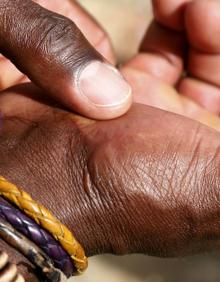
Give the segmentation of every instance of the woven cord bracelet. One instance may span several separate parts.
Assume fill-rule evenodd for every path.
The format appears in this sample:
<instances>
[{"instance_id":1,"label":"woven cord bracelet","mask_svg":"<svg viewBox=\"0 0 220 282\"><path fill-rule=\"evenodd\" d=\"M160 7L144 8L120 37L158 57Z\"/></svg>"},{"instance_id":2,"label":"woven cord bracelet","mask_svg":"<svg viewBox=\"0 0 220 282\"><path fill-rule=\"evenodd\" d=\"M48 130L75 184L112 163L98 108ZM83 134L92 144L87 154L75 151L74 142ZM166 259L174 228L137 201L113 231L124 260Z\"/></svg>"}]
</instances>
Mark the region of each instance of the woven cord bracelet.
<instances>
[{"instance_id":1,"label":"woven cord bracelet","mask_svg":"<svg viewBox=\"0 0 220 282\"><path fill-rule=\"evenodd\" d=\"M55 268L54 267L52 262L49 257L48 257L33 243L21 234L14 229L11 225L4 220L0 218L0 235L3 240L15 248L25 256L35 265L40 269L42 273L49 281L54 282L66 282L67 280L66 278L61 271Z\"/></svg>"},{"instance_id":2,"label":"woven cord bracelet","mask_svg":"<svg viewBox=\"0 0 220 282\"><path fill-rule=\"evenodd\" d=\"M53 235L54 238L59 241L62 247L66 250L73 260L78 273L80 274L85 271L88 265L87 257L86 257L83 249L79 243L72 234L71 231L56 218L43 206L34 201L31 196L2 177L0 175L0 194L5 198L17 206L46 230Z\"/></svg>"},{"instance_id":3,"label":"woven cord bracelet","mask_svg":"<svg viewBox=\"0 0 220 282\"><path fill-rule=\"evenodd\" d=\"M46 231L39 225L34 222L34 221L19 210L13 206L9 204L3 199L0 196L0 218L4 219L11 224L14 228L36 244L39 247L52 259L56 267L60 269L68 277L72 276L75 271L75 268L72 261L70 257L67 253L57 241Z\"/></svg>"}]
</instances>

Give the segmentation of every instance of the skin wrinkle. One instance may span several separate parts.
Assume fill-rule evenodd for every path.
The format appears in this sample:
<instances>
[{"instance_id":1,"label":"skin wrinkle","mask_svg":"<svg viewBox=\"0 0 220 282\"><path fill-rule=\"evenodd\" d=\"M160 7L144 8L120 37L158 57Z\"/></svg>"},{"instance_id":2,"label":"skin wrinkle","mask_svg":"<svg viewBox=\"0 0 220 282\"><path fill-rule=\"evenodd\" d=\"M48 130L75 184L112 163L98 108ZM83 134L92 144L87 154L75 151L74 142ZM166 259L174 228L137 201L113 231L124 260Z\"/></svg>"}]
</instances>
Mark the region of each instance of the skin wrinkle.
<instances>
[{"instance_id":1,"label":"skin wrinkle","mask_svg":"<svg viewBox=\"0 0 220 282\"><path fill-rule=\"evenodd\" d=\"M197 123L170 113L165 113L153 108L140 105L134 105L131 111L122 117L110 122L90 122L86 119L74 118L57 108L51 108L44 117L41 110L35 107L33 119L39 126L34 130L29 130L17 121L11 136L11 127L6 126L4 130L4 138L14 138L18 139L27 130L29 137L23 138L19 145L8 150L6 141L3 145L0 138L1 161L0 171L4 176L19 186L23 187L46 206L66 224L70 227L76 237L86 249L86 253L90 255L101 253L112 252L118 254L137 252L161 256L180 256L201 250L202 239L198 242L190 240L190 236L198 236L199 224L204 231L201 236L206 234L205 228L209 225L207 211L210 215L217 210L218 200L215 204L213 195L208 196L200 178L195 191L206 198L210 205L210 210L202 209L199 214L200 220L197 213L197 200L188 201L185 194L187 187L179 194L180 177L185 172L190 161L196 144L195 138L192 138ZM214 150L219 148L219 133L202 126L197 133L198 137L203 136L200 146L199 165L209 162ZM218 154L211 164L216 168L220 160ZM23 160L21 162L8 158L12 153ZM207 182L206 187L213 185L213 189L218 189L217 184ZM24 101L20 100L16 104L17 110ZM85 176L88 172L87 180L90 184L85 187ZM213 226L218 225L217 216L213 220ZM196 224L195 228L189 224L190 220ZM26 106L34 101L27 99ZM31 169L34 173L30 179L29 173ZM162 181L166 177L173 181ZM49 105L42 104L44 110ZM172 190L167 190L172 185ZM184 135L178 134L184 131ZM35 112L40 113L38 117Z\"/></svg>"},{"instance_id":2,"label":"skin wrinkle","mask_svg":"<svg viewBox=\"0 0 220 282\"><path fill-rule=\"evenodd\" d=\"M163 59L165 59L169 65L170 65L175 69L180 69L181 71L182 67L182 66L179 62L178 63L176 58L173 58L173 56L169 54L165 51L160 50L156 50L152 47L146 47L148 48L144 48L144 50L143 55L146 51L149 54L156 55Z\"/></svg>"},{"instance_id":3,"label":"skin wrinkle","mask_svg":"<svg viewBox=\"0 0 220 282\"><path fill-rule=\"evenodd\" d=\"M97 203L99 206L98 194L95 194L94 192L93 185L90 176L91 175L87 172L85 172L84 175L83 189L87 198L88 202L88 204L86 203L84 203L85 207L89 210L89 207L92 205L97 206ZM94 220L96 220L97 222L97 218L94 214ZM94 200L95 198L95 202Z\"/></svg>"},{"instance_id":4,"label":"skin wrinkle","mask_svg":"<svg viewBox=\"0 0 220 282\"><path fill-rule=\"evenodd\" d=\"M2 38L7 39L0 45L1 53L12 61L20 71L26 75L32 81L48 92L48 96L52 96L66 106L86 115L93 115L100 118L112 118L116 115L113 109L109 112L103 108L100 113L97 109L97 107L86 101L79 93L79 91L74 83L78 71L92 61L103 61L103 57L93 48L74 23L69 19L45 9L33 2L27 0L19 1L13 1L13 5L8 11L8 24L5 26L6 32L1 32ZM127 105L123 104L115 108L115 112L122 113L125 109L129 107L129 100ZM47 69L51 70L44 75ZM63 94L59 92L62 87ZM15 18L20 24L15 23ZM57 82L51 84L51 81ZM31 34L27 39L27 35Z\"/></svg>"},{"instance_id":5,"label":"skin wrinkle","mask_svg":"<svg viewBox=\"0 0 220 282\"><path fill-rule=\"evenodd\" d=\"M157 55L167 61L168 65L180 72L183 70L183 65L184 63L181 57L186 51L186 39L184 36L184 34L173 30L172 31L154 21L153 21L148 29L144 39L139 50L143 53L149 54L151 53ZM166 35L170 39L172 38L174 45L170 45L170 40L167 41ZM161 38L159 42L158 38Z\"/></svg>"},{"instance_id":6,"label":"skin wrinkle","mask_svg":"<svg viewBox=\"0 0 220 282\"><path fill-rule=\"evenodd\" d=\"M192 187L192 192L193 190L193 186L195 185L191 185L188 181L187 176L188 174L189 181L193 181L194 178L195 180L195 173L193 172L197 171L198 167L197 168L197 163L194 163L194 160L196 161L199 158L194 158L199 152L197 151L199 147L200 140L193 143L197 144L195 149L193 149L193 155L191 160L184 171L185 172L178 173L177 172L178 167L182 168L181 167L178 162L175 161L179 159L178 155L174 154L173 160L169 158L170 159L170 163L172 163L172 174L170 175L166 173L169 171L169 165L168 164L163 162L161 166L163 169L161 170L163 173L163 175L161 175L161 182L163 187L165 188L163 184L165 184L164 181L164 176L167 175L166 179L168 183L168 187L167 189L163 189L160 191L169 191L171 192L170 196L176 194L176 198L177 197L182 194L181 188L181 186L183 190L187 190L186 187ZM180 187L179 192L175 191L175 193L173 192L173 188L171 187ZM178 150L179 145L177 144L173 151L178 152L179 148ZM192 194L190 191L186 193L190 196L192 196ZM176 180L177 180L180 179L180 181L178 181L178 185L177 186ZM176 177L176 174L177 174L181 177ZM165 153L165 158L162 158L166 160L166 155ZM156 178L157 180L158 178L158 174ZM171 183L174 181L175 179L175 183ZM190 174L189 176L190 172L192 172L191 175ZM166 197L166 194L163 196ZM168 169L164 169L164 168L168 168ZM161 183L160 186L157 187L161 187ZM160 190L159 188L157 189Z\"/></svg>"},{"instance_id":7,"label":"skin wrinkle","mask_svg":"<svg viewBox=\"0 0 220 282\"><path fill-rule=\"evenodd\" d=\"M207 169L210 165L211 164L209 160L209 158L207 162L207 157L204 161L202 160L199 164L198 161L198 156L194 158L197 160L197 164L194 164L193 168L192 166L191 174L194 175L194 178L192 178L188 173L188 178L189 178L194 179L194 183L190 183L189 187L195 187L196 184L198 186L197 182L198 183L202 183L199 185L201 186L197 188L197 194L188 192L188 199L194 195L195 198L194 201L199 204L201 202L200 206L198 206L198 211L204 208L204 205L203 198L200 191L202 188L203 187L207 187L207 192L208 192L210 188L208 187L211 185L206 185L208 184L203 182L206 181L208 173L207 174ZM211 170L212 172L213 173L216 169L217 171L217 166L216 168ZM214 162L213 156L211 156L211 158ZM214 172L213 176L217 177ZM204 178L204 175L206 175L206 178ZM204 198L206 193L204 193ZM193 189L190 190L193 192ZM200 199L200 201L197 200ZM209 204L210 203L206 204L209 205ZM200 143L201 145L201 140ZM199 156L199 151L198 154Z\"/></svg>"},{"instance_id":8,"label":"skin wrinkle","mask_svg":"<svg viewBox=\"0 0 220 282\"><path fill-rule=\"evenodd\" d=\"M183 187L191 187L191 189L186 189L186 192L184 193L188 194L186 201L190 200L190 197L193 201L193 194L194 189L193 188L194 186L192 182L195 178L198 179L198 174L197 176L198 168L199 157L201 142L203 141L200 139L195 141L195 147L192 151L192 154L191 159L188 164L185 171L182 176L179 187L185 186ZM198 129L196 131L198 134L199 127L198 125Z\"/></svg>"},{"instance_id":9,"label":"skin wrinkle","mask_svg":"<svg viewBox=\"0 0 220 282\"><path fill-rule=\"evenodd\" d=\"M170 249L170 245L168 248L168 245L166 248L166 243L167 237L166 233L163 233L162 239L161 237L162 233L160 235L160 231L156 228L157 224L155 223L161 222L160 215L164 214L163 215L163 224L167 226L170 226L169 221L166 220L166 210L161 210L161 208L160 207L157 213L158 216L155 217L155 215L153 216L154 220L148 220L148 225L152 227L144 233L142 229L142 234L140 234L143 240L141 245L141 250L145 249L149 253L152 255L156 255L165 256L166 252L166 249ZM155 209L155 205L153 208L150 208L150 204L148 207L148 213L150 218L153 213L154 214ZM152 236L152 239L147 242L146 241L146 239L144 240L144 235L145 237L148 233L147 237ZM146 206L146 202L147 204L146 198L143 198ZM163 240L166 242L161 242L163 237ZM157 236L155 233L159 233ZM173 241L172 239L172 243L171 245L173 245ZM175 220L174 218L173 216L173 220ZM140 222L138 225L140 224L140 226L141 226ZM145 242L145 244L143 244L143 242ZM151 210L154 212L152 213ZM155 230L154 228L155 225ZM157 250L156 252L154 251ZM146 225L146 221L145 224Z\"/></svg>"},{"instance_id":10,"label":"skin wrinkle","mask_svg":"<svg viewBox=\"0 0 220 282\"><path fill-rule=\"evenodd\" d=\"M110 246L109 251L113 251L113 252L118 254L122 254L126 251L125 242L128 242L127 238L121 237L117 231L121 230L122 231L124 227L120 222L119 218L120 218L121 213L126 214L124 211L124 207L122 199L127 199L126 195L118 189L117 198L114 195L114 187L121 187L122 185L118 183L117 179L121 179L115 173L115 164L114 160L116 160L113 153L108 155L111 156L111 161L105 159L105 164L102 164L102 168L104 167L105 174L102 173L104 179L108 179L108 186L107 190L101 184L97 184L99 183L99 177L96 176L99 175L99 171L95 171L92 176L93 179L98 179L98 183L96 181L94 184L98 189L100 196L97 198L103 198L102 203L104 216L102 217L106 219L109 218L113 211L118 210L118 217L114 211L114 216L116 216L115 222L117 222L117 226L113 226L111 221L110 224L109 230L112 230L113 234L111 234L111 237L115 238L116 241L110 239ZM108 216L104 215L108 212ZM105 165L107 161L108 165ZM120 171L119 169L119 174L121 174ZM100 148L101 152L103 150ZM101 182L103 183L103 178ZM112 161L113 158L113 163Z\"/></svg>"},{"instance_id":11,"label":"skin wrinkle","mask_svg":"<svg viewBox=\"0 0 220 282\"><path fill-rule=\"evenodd\" d=\"M120 179L119 175L123 174L129 175L129 177L125 177L123 185L119 183L118 182L119 187L125 187L130 189L120 189L120 192L117 193L117 200L113 200L113 206L111 210L115 210L116 209L118 210L117 215L118 213L117 224L118 234L123 233L123 234L120 238L120 243L119 243L115 246L112 247L115 253L120 254L125 254L127 249L131 244L128 234L132 234L133 241L138 241L137 235L135 231L133 228L129 228L129 230L126 230L123 224L120 224L120 217L124 216L123 217L128 219L128 222L132 217L133 213L136 213L136 209L135 207L129 199L133 197L131 191L129 194L129 191L133 188L134 188L137 183L134 183L135 175L132 177L133 169L129 170L132 171L130 174L126 169L126 166L123 164L120 171L119 172L118 176L114 177L114 181L117 179ZM119 236L117 234L117 241L119 240ZM117 185L113 183L112 185L114 186ZM126 226L129 224L125 224Z\"/></svg>"},{"instance_id":12,"label":"skin wrinkle","mask_svg":"<svg viewBox=\"0 0 220 282\"><path fill-rule=\"evenodd\" d=\"M127 212L122 213L126 215L127 213L127 216L124 216L127 218L129 215L129 211L125 211ZM125 203L127 203L125 204L129 206L128 202L129 203L127 200L127 198L124 199L126 199ZM116 222L119 222L117 220L116 218ZM119 194L118 194L119 196L121 195ZM120 214L120 212L117 213ZM124 184L123 186L125 186ZM116 207L116 206L115 205L115 207ZM118 207L117 206L117 208L118 208Z\"/></svg>"},{"instance_id":13,"label":"skin wrinkle","mask_svg":"<svg viewBox=\"0 0 220 282\"><path fill-rule=\"evenodd\" d=\"M0 110L0 134L1 134L1 131L3 127L3 116ZM0 136L1 136L1 135Z\"/></svg>"},{"instance_id":14,"label":"skin wrinkle","mask_svg":"<svg viewBox=\"0 0 220 282\"><path fill-rule=\"evenodd\" d=\"M93 232L90 233L93 234L100 234L97 236L93 236L93 240L91 249L94 251L90 252L89 250L88 255L98 254L104 252L102 251L106 249L106 246L103 246L103 243L106 239L106 235L103 229L102 228L103 225L102 220L100 223L100 218L95 213L92 214L93 219L93 223L97 223L93 225L97 227L96 228L92 226ZM103 213L102 210L103 210L101 198L97 192L97 190L93 187L94 185L91 180L91 177L89 173L86 173L86 179L88 179L84 183L83 189L87 191L86 194L88 199L85 204L84 202L83 208L88 206L88 210L89 210L91 206L97 211L97 214ZM84 209L81 213L85 214L86 209ZM87 229L87 237L89 232L90 235L89 229ZM99 246L98 248L96 247Z\"/></svg>"},{"instance_id":15,"label":"skin wrinkle","mask_svg":"<svg viewBox=\"0 0 220 282\"><path fill-rule=\"evenodd\" d=\"M88 207L92 207L97 212L92 214L94 224L96 221L96 228L93 228L94 232L97 236L94 236L94 239L92 243L92 250L94 251L87 253L90 255L102 253L104 249L108 252L110 252L113 250L109 246L108 237L103 227L104 226L108 225L107 218L103 217L100 217L100 214L104 214L105 209L109 210L108 206L106 207L103 199L103 195L98 187L102 186L98 183L102 180L99 178L99 174L96 168L95 162L93 158L93 154L89 155L86 167L86 178L88 182L84 182L84 191L86 188L86 193L88 201L87 202ZM108 183L108 187L111 185ZM94 183L94 178L96 180ZM105 243L103 246L103 241Z\"/></svg>"},{"instance_id":16,"label":"skin wrinkle","mask_svg":"<svg viewBox=\"0 0 220 282\"><path fill-rule=\"evenodd\" d=\"M198 146L199 146L199 145L198 144ZM198 168L197 167L197 169L198 169ZM175 169L174 170L175 172ZM178 185L177 184L177 186L178 186Z\"/></svg>"},{"instance_id":17,"label":"skin wrinkle","mask_svg":"<svg viewBox=\"0 0 220 282\"><path fill-rule=\"evenodd\" d=\"M99 122L83 127L79 130L75 122L67 125L59 121L59 113L56 121L53 115L49 115L40 121L41 127L49 133L42 136L36 134L35 138L29 138L29 146L24 146L22 138L19 144L23 150L23 167L21 160L16 167L16 158L9 160L10 154L6 154L7 142L0 146L1 154L0 172L8 175L11 179L29 189L43 201L45 196L52 208L57 208L56 212L75 230L90 253L105 252L109 250L117 253L137 251L164 256L178 255L219 248L219 180L219 134L202 125L196 132L196 123L175 115L139 105L134 105L132 110L127 114L119 119L109 122ZM91 185L90 190L98 191L99 198L94 200L97 206L91 204L84 192L84 175L91 152L94 156L90 164ZM6 126L6 138L11 139L9 132L18 139L22 131L17 123L16 130ZM42 155L33 160L32 145L44 150ZM70 141L66 143L70 135L73 140L69 160L63 164ZM30 178L28 174L30 167L26 167L26 162L33 162L36 173ZM190 137L197 136L200 141L198 153L194 152L198 142ZM59 206L61 197L67 212L63 212ZM54 156L51 150L56 150L58 162L54 162ZM18 102L15 110L19 112L22 105ZM164 89L162 94L169 94L169 88ZM132 155L128 155L128 151L132 151L134 158L132 163ZM113 150L115 154L114 160L110 156ZM17 150L11 149L11 153L17 154ZM48 167L53 167L49 175L44 175L49 173ZM36 110L32 108L33 120ZM24 105L28 107L29 103L24 100ZM148 93L142 92L147 95L152 90L147 88ZM108 150L104 146L107 139ZM60 85L58 91L65 89ZM16 95L10 98L16 101ZM96 196L91 193L91 199ZM115 222L120 223L115 228ZM99 174L93 173L95 169ZM183 174L186 178L183 182ZM78 146L81 141L82 147Z\"/></svg>"},{"instance_id":18,"label":"skin wrinkle","mask_svg":"<svg viewBox=\"0 0 220 282\"><path fill-rule=\"evenodd\" d=\"M203 217L201 213L199 213L197 217L198 227L198 239L199 241L202 237L202 240L209 240L218 239L219 233L218 227L217 229L216 227L216 232L214 233L210 232L210 228L207 226L206 225L206 220L208 220L213 227L214 230L215 228L215 221L217 217L218 219L219 213L219 207L217 204L214 208L214 205L211 210L210 208L209 203L204 202L205 206L206 213L205 214L205 218ZM215 197L213 197L213 191L207 191L207 193L211 201L215 201ZM219 199L219 195L215 195L217 196L217 199Z\"/></svg>"},{"instance_id":19,"label":"skin wrinkle","mask_svg":"<svg viewBox=\"0 0 220 282\"><path fill-rule=\"evenodd\" d=\"M208 177L201 179L203 180L202 185L203 183L205 188L206 186L206 193L204 194L215 195L215 198L211 197L210 202L215 202L214 200L216 200L216 204L217 202L218 203L220 197L219 188L219 183L216 178L219 174L219 166L215 164L215 162L214 161L214 166L210 164L208 165L214 168L210 170L209 170L208 174L207 171L207 165L205 171L207 174L208 176ZM203 202L203 206L207 209L209 208L209 203L208 201L206 205L205 206ZM218 204L217 204L216 209L217 211L218 209ZM213 173L210 176L210 171ZM210 188L213 187L213 189ZM216 162L216 159L215 160Z\"/></svg>"},{"instance_id":20,"label":"skin wrinkle","mask_svg":"<svg viewBox=\"0 0 220 282\"><path fill-rule=\"evenodd\" d=\"M165 149L158 157L156 162L154 165L155 169L153 173L150 165L146 173L147 177L152 181L150 182L154 185L151 188L151 189L155 198L156 199L160 200L162 196L163 197L166 198L166 194L173 191L172 186L173 188L172 180L175 179L174 176L176 173L177 164L175 160L176 159L176 155L175 154L170 159L170 155L168 160L167 156L167 152L166 154L167 149ZM170 175L168 174L169 168L169 163L172 163L172 174ZM148 184L149 180L146 179L147 180L143 182ZM165 176L168 184L169 185L165 184L165 183ZM144 170L142 171L146 171L146 167L142 169ZM161 170L162 174L161 176L160 172ZM177 151L178 149L178 144L177 146ZM166 148L169 148L169 144L168 147ZM175 148L174 151L176 151ZM173 166L174 163L174 168ZM163 187L162 189L160 188Z\"/></svg>"},{"instance_id":21,"label":"skin wrinkle","mask_svg":"<svg viewBox=\"0 0 220 282\"><path fill-rule=\"evenodd\" d=\"M34 1L40 3L42 7L28 0L16 1L8 1L9 7L7 13L8 23L4 23L3 30L5 30L4 34L8 34L4 38L10 38L9 42L4 40L5 45L13 45L11 49L9 46L4 46L4 50L8 48L8 56L16 56L13 61L20 64L24 63L29 71L31 72L33 65L38 69L33 72L38 76L42 76L39 80L45 80L44 74L46 69L51 69L50 74L54 73L54 75L63 68L65 73L65 68L67 68L67 73L73 69L71 62L81 62L83 65L89 63L83 61L85 56L92 53L97 54L96 59L102 59L95 50L84 52L84 49L92 49L91 48L76 26L75 39L81 42L75 42L73 47L73 43L74 37L70 40L63 40L55 45L55 35L50 47L47 51L51 48L53 54L48 54L49 57L37 58L33 58L37 54L34 54L35 44L38 45L37 38L32 37L40 37L48 26L52 20L53 16L56 21L60 22L60 15L56 17L55 13L50 13L49 10L60 13L75 22L85 33L91 43L95 48L98 47L102 54L112 61L114 57L107 36L106 41L102 46L96 46L96 42L100 42L100 35L102 37L104 33L97 23L75 2L65 0L65 3L61 4L59 0L51 1ZM22 75L7 59L2 56L3 61L1 65L7 72L3 75L4 89L18 82L19 75ZM66 96L75 101L72 97L72 82L66 81L66 86L70 86L61 97L57 97L61 99ZM37 35L36 33L36 27L41 28L41 24L43 17L46 18L46 14L49 22L47 26L44 25ZM50 68L50 61L56 62L59 66L60 62L61 66L54 70L54 65ZM49 65L44 67L42 72L40 68L41 59ZM50 95L57 95L50 89L56 86L48 82L48 87L51 91ZM62 21L64 25L68 26L69 21L67 19ZM78 53L80 56L80 52L83 52L83 58L76 58ZM28 42L32 44L31 48L25 49ZM67 49L72 50L67 57L65 54ZM62 29L63 35L69 31L64 28ZM54 54L54 57L51 61L49 56ZM73 106L71 103L70 107L76 109L77 105ZM6 11L2 9L2 13L6 15ZM19 46L23 46L22 50L19 50ZM58 80L62 77L57 75ZM76 51L76 55L72 56L72 55ZM55 81L52 77L50 81ZM8 31L12 33L9 36ZM22 60L18 59L23 56ZM47 11L43 7L49 9ZM91 59L95 59L93 55ZM78 49L74 50L76 46ZM63 61L66 66L62 64ZM64 60L62 57L64 54ZM23 81L25 78L23 75Z\"/></svg>"}]
</instances>

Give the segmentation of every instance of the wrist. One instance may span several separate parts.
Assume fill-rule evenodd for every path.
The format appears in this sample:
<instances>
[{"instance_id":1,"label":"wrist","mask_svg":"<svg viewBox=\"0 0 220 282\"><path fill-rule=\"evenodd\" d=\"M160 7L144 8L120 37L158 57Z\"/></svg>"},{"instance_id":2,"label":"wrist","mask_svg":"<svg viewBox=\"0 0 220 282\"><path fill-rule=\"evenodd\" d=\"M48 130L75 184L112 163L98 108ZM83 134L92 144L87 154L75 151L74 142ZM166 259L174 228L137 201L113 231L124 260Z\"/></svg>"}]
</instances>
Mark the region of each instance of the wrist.
<instances>
[{"instance_id":1,"label":"wrist","mask_svg":"<svg viewBox=\"0 0 220 282\"><path fill-rule=\"evenodd\" d=\"M95 250L92 249L94 245L93 234L96 230L92 227L93 221L93 210L89 202L86 202L84 187L85 163L86 156L83 156L84 146L82 146L82 140L77 143L74 137L71 143L69 139L62 145L68 152L72 152L66 156L65 165L63 165L63 148L52 146L55 151L42 149L38 155L37 151L28 153L27 147L19 146L17 151L14 147L11 153L11 147L7 145L10 141L10 137L7 133L3 136L8 140L5 142L0 142L1 163L0 164L0 174L12 183L19 187L23 188L27 192L37 201L49 209L63 224L67 225L77 239L85 249L87 254L94 254ZM53 153L56 153L56 165L51 165L47 166L48 161ZM75 148L73 153L71 145ZM20 256L19 261L24 261ZM62 174L58 173L62 170ZM70 126L73 126L72 121ZM71 146L68 147L70 142ZM80 133L74 131L74 133ZM23 150L26 150L25 154ZM97 245L94 246L99 248Z\"/></svg>"}]
</instances>

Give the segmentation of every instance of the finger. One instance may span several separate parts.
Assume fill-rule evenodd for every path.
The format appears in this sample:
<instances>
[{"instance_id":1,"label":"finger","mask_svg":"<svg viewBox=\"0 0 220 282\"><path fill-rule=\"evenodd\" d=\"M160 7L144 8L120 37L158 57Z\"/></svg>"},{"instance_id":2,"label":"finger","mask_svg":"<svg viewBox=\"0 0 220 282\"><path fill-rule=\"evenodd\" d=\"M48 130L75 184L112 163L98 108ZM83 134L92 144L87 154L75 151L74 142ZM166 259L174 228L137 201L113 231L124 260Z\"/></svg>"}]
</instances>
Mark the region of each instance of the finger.
<instances>
[{"instance_id":1,"label":"finger","mask_svg":"<svg viewBox=\"0 0 220 282\"><path fill-rule=\"evenodd\" d=\"M177 30L183 30L184 26L184 11L187 3L191 1L192 0L165 0L167 1L161 0L152 0L153 6L154 15L156 20L167 27Z\"/></svg>"},{"instance_id":2,"label":"finger","mask_svg":"<svg viewBox=\"0 0 220 282\"><path fill-rule=\"evenodd\" d=\"M23 276L18 273L17 272L17 267L9 262L9 257L7 253L3 252L0 251L0 282L11 282L9 281L18 282L24 282L24 280Z\"/></svg>"},{"instance_id":3,"label":"finger","mask_svg":"<svg viewBox=\"0 0 220 282\"><path fill-rule=\"evenodd\" d=\"M190 78L185 78L181 83L179 89L180 93L184 96L189 98L206 109L210 112L214 113L219 115L220 111L220 93L219 88L202 81L200 81L196 79Z\"/></svg>"},{"instance_id":4,"label":"finger","mask_svg":"<svg viewBox=\"0 0 220 282\"><path fill-rule=\"evenodd\" d=\"M203 52L208 53L220 53L220 43L219 36L217 36L220 32L220 4L219 0L202 0L198 1L194 1L188 4L186 9L185 18L185 22L187 34L191 45L196 49Z\"/></svg>"},{"instance_id":5,"label":"finger","mask_svg":"<svg viewBox=\"0 0 220 282\"><path fill-rule=\"evenodd\" d=\"M2 270L8 262L8 255L6 253L2 252L0 252L0 269Z\"/></svg>"},{"instance_id":6,"label":"finger","mask_svg":"<svg viewBox=\"0 0 220 282\"><path fill-rule=\"evenodd\" d=\"M218 64L220 63L220 56L203 55L197 54L199 55L190 55L189 60L188 77L184 78L179 84L178 89L181 94L190 98L208 110L216 114L220 114L220 78L219 74L220 68ZM213 76L210 75L213 74Z\"/></svg>"},{"instance_id":7,"label":"finger","mask_svg":"<svg viewBox=\"0 0 220 282\"><path fill-rule=\"evenodd\" d=\"M6 58L2 57L0 60L0 90L2 90L16 84L24 75L8 60Z\"/></svg>"},{"instance_id":8,"label":"finger","mask_svg":"<svg viewBox=\"0 0 220 282\"><path fill-rule=\"evenodd\" d=\"M130 62L132 66L153 76L165 82L170 84L174 84L178 81L183 70L183 59L185 51L186 44L185 37L180 33L169 29L160 25L155 22L153 22L149 28L141 45L140 49L141 53L137 56Z\"/></svg>"},{"instance_id":9,"label":"finger","mask_svg":"<svg viewBox=\"0 0 220 282\"><path fill-rule=\"evenodd\" d=\"M5 0L1 3L0 10L0 36L5 39L0 44L0 51L7 57L25 74L35 83L64 105L86 116L99 119L105 119L117 117L127 111L131 103L131 88L116 69L105 62L103 58L88 42L73 22L62 16L51 12L43 8L34 2L26 0L21 0L13 1Z\"/></svg>"},{"instance_id":10,"label":"finger","mask_svg":"<svg viewBox=\"0 0 220 282\"><path fill-rule=\"evenodd\" d=\"M57 0L39 0L35 2L37 2L44 7L52 11L60 14L67 17L73 21L78 27L85 36L90 43L94 46L96 50L100 52L107 60L113 64L115 64L116 60L114 52L110 41L107 34L99 24L94 20L90 14L79 5L76 1L68 0L63 1Z\"/></svg>"},{"instance_id":11,"label":"finger","mask_svg":"<svg viewBox=\"0 0 220 282\"><path fill-rule=\"evenodd\" d=\"M138 70L135 66L130 63L129 66L125 66L121 69L124 75L131 85L133 90L133 98L134 102L150 106L181 115L185 116L192 119L196 120L210 127L220 131L220 122L219 117L201 107L190 99L179 94L175 89L175 88L142 71Z\"/></svg>"},{"instance_id":12,"label":"finger","mask_svg":"<svg viewBox=\"0 0 220 282\"><path fill-rule=\"evenodd\" d=\"M165 110L178 113L179 114L183 114L183 110L181 102L174 88L161 81L154 77L153 77L145 72L143 72L138 69L131 63L123 67L122 71L124 75L132 86L133 91L134 95L134 102L137 103L148 105Z\"/></svg>"},{"instance_id":13,"label":"finger","mask_svg":"<svg viewBox=\"0 0 220 282\"><path fill-rule=\"evenodd\" d=\"M16 265L12 264L8 264L5 268L0 274L0 282L6 282L13 281L16 277L17 273L17 269Z\"/></svg>"},{"instance_id":14,"label":"finger","mask_svg":"<svg viewBox=\"0 0 220 282\"><path fill-rule=\"evenodd\" d=\"M20 274L18 274L16 279L15 282L25 282L24 278L22 278L24 277L20 275Z\"/></svg>"},{"instance_id":15,"label":"finger","mask_svg":"<svg viewBox=\"0 0 220 282\"><path fill-rule=\"evenodd\" d=\"M94 46L96 50L100 52L102 56L106 58L111 64L116 64L116 60L112 46L110 41L106 33L94 19L81 7L80 7L78 3L67 0L61 2L60 0L40 0L35 2L52 11L57 12L65 16L74 21L79 28L83 33L89 42ZM10 87L16 84L26 77L19 71L16 68L11 62L4 57L0 55L0 71L1 75L0 80L0 90Z\"/></svg>"},{"instance_id":16,"label":"finger","mask_svg":"<svg viewBox=\"0 0 220 282\"><path fill-rule=\"evenodd\" d=\"M179 88L180 92L196 101L196 102L213 112L220 113L220 42L217 35L220 33L220 2L213 0L205 1L207 0L202 0L200 1L196 1L189 4L186 9L186 17L185 15L186 29L191 47L189 53L187 73L194 79L187 78L182 81Z\"/></svg>"}]
</instances>

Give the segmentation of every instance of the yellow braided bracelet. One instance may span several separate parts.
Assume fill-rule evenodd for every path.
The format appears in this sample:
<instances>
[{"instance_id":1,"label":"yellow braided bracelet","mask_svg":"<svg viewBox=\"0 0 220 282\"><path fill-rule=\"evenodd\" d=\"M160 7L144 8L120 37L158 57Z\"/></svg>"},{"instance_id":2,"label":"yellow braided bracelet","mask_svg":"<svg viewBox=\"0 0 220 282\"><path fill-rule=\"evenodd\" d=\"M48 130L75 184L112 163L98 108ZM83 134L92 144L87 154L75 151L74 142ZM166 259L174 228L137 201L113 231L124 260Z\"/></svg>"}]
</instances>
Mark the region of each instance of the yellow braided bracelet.
<instances>
[{"instance_id":1,"label":"yellow braided bracelet","mask_svg":"<svg viewBox=\"0 0 220 282\"><path fill-rule=\"evenodd\" d=\"M62 247L66 250L73 260L78 273L82 274L81 273L87 269L88 263L87 258L84 251L82 247L79 243L75 238L69 229L64 225L56 218L43 206L34 201L31 196L2 177L0 175L0 195L7 199L18 207L45 229L53 235L55 239L59 241Z\"/></svg>"}]
</instances>

